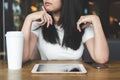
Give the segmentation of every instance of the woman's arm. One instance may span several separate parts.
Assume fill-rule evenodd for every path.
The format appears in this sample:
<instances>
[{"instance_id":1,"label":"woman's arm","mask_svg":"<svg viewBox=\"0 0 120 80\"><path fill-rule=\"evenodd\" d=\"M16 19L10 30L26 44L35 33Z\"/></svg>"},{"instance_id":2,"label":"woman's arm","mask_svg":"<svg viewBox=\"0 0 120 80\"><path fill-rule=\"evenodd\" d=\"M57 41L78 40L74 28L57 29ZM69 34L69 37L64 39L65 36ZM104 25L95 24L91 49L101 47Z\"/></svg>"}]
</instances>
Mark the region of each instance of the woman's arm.
<instances>
[{"instance_id":1,"label":"woman's arm","mask_svg":"<svg viewBox=\"0 0 120 80\"><path fill-rule=\"evenodd\" d=\"M36 21L39 26L43 26L43 25L47 24L47 28L51 23L52 25L52 17L45 11L44 6L43 8L42 6L43 10L38 12L32 13L27 16L25 20L22 28L22 32L24 33L24 41L23 56L23 62L24 62L28 61L31 57L34 51L35 47L37 43L37 36L33 33L31 31L31 26L33 21Z\"/></svg>"},{"instance_id":2,"label":"woman's arm","mask_svg":"<svg viewBox=\"0 0 120 80\"><path fill-rule=\"evenodd\" d=\"M22 32L24 33L24 42L23 55L23 62L25 62L29 60L30 59L36 45L37 41L37 36L31 32L31 26L32 22L30 18L29 20L29 17L26 17L25 21L22 28Z\"/></svg>"},{"instance_id":3,"label":"woman's arm","mask_svg":"<svg viewBox=\"0 0 120 80\"><path fill-rule=\"evenodd\" d=\"M109 51L107 42L104 34L100 20L98 16L94 15L90 15L86 16L82 16L79 21L79 24L84 22L88 22L92 23L94 31L94 38L92 38L86 41L86 45L90 54L94 61L98 62L96 63L101 63L102 64L107 62L109 57Z\"/></svg>"}]
</instances>

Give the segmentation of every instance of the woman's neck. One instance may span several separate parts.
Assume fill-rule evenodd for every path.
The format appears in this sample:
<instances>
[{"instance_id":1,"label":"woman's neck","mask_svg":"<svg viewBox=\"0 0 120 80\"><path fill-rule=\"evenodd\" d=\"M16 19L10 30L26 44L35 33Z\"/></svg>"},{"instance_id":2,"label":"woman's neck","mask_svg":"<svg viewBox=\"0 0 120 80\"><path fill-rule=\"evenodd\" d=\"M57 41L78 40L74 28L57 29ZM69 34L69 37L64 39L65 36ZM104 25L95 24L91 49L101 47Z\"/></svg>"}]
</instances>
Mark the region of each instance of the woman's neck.
<instances>
[{"instance_id":1,"label":"woman's neck","mask_svg":"<svg viewBox=\"0 0 120 80\"><path fill-rule=\"evenodd\" d=\"M53 17L55 21L55 24L58 24L60 17L60 12L55 12L54 14L53 12Z\"/></svg>"}]
</instances>

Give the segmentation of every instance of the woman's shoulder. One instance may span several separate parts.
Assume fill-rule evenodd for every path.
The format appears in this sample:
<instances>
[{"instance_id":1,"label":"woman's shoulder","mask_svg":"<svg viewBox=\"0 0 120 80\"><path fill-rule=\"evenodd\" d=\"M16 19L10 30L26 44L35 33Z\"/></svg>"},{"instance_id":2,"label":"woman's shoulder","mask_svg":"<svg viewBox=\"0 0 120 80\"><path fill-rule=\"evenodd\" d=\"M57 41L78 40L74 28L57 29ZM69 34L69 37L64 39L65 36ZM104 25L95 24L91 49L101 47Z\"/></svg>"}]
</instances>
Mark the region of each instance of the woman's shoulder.
<instances>
[{"instance_id":1,"label":"woman's shoulder","mask_svg":"<svg viewBox=\"0 0 120 80\"><path fill-rule=\"evenodd\" d=\"M88 26L90 27L85 28L85 31L82 38L82 41L85 42L89 39L95 36L94 35L93 25Z\"/></svg>"},{"instance_id":2,"label":"woman's shoulder","mask_svg":"<svg viewBox=\"0 0 120 80\"><path fill-rule=\"evenodd\" d=\"M42 29L39 24L35 21L33 22L32 23L31 27L32 25L31 30L31 32L35 34L37 36L39 36L41 32Z\"/></svg>"},{"instance_id":3,"label":"woman's shoulder","mask_svg":"<svg viewBox=\"0 0 120 80\"><path fill-rule=\"evenodd\" d=\"M34 30L36 30L40 28L41 30L40 26L37 21L33 21L35 22L32 22L32 26L31 28L32 32Z\"/></svg>"}]
</instances>

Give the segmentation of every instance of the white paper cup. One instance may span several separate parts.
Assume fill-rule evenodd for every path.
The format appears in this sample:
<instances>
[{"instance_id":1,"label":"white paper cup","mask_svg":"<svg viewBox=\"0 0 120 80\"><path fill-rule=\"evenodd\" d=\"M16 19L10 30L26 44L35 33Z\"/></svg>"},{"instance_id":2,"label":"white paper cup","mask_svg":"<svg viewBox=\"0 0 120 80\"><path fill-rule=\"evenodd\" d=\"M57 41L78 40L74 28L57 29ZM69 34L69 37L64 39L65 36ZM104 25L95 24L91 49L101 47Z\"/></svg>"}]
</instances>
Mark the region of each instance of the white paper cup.
<instances>
[{"instance_id":1,"label":"white paper cup","mask_svg":"<svg viewBox=\"0 0 120 80\"><path fill-rule=\"evenodd\" d=\"M16 70L17 69L21 69L22 67L22 61L23 47L23 42L24 38L23 37L23 33L20 31L8 31L6 35L6 39L7 51L7 55L8 65L8 69L12 69Z\"/></svg>"}]
</instances>

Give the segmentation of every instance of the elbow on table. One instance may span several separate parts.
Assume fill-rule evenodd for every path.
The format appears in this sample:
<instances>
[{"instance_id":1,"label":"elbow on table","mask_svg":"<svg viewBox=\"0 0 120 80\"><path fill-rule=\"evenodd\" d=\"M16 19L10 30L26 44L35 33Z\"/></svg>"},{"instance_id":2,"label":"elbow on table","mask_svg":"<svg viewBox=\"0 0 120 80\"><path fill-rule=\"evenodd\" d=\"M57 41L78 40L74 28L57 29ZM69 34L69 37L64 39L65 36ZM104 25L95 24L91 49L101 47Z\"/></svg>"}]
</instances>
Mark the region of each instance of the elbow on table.
<instances>
[{"instance_id":1,"label":"elbow on table","mask_svg":"<svg viewBox=\"0 0 120 80\"><path fill-rule=\"evenodd\" d=\"M95 61L100 64L104 64L108 62L109 59L107 58L100 58Z\"/></svg>"},{"instance_id":2,"label":"elbow on table","mask_svg":"<svg viewBox=\"0 0 120 80\"><path fill-rule=\"evenodd\" d=\"M106 55L100 55L95 57L95 61L100 64L104 64L108 62L109 60L109 50L105 53L104 54Z\"/></svg>"},{"instance_id":3,"label":"elbow on table","mask_svg":"<svg viewBox=\"0 0 120 80\"><path fill-rule=\"evenodd\" d=\"M25 63L30 60L28 56L23 56L22 61L22 63Z\"/></svg>"}]
</instances>

